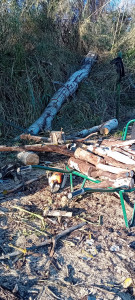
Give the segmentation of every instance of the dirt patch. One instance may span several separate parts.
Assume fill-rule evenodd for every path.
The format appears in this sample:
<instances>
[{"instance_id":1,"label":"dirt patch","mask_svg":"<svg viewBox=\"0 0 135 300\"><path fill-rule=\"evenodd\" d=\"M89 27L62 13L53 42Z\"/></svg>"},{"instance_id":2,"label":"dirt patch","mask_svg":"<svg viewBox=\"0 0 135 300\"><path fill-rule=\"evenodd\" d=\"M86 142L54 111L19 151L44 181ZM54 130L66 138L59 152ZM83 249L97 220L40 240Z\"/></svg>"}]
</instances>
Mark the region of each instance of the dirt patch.
<instances>
[{"instance_id":1,"label":"dirt patch","mask_svg":"<svg viewBox=\"0 0 135 300\"><path fill-rule=\"evenodd\" d=\"M96 193L83 195L73 199L64 202L70 189L68 180L65 189L56 194L51 194L46 175L44 171L35 170L28 175L27 179L44 174L44 177L28 186L23 190L7 196L1 197L0 204L0 256L5 255L14 251L21 250L19 255L0 260L0 299L8 299L10 292L12 297L9 299L36 299L88 300L109 300L113 299L118 300L122 299L127 300L135 299L135 250L134 246L135 240L135 235L134 228L126 229L119 197L113 194L102 194ZM32 250L24 254L25 248L40 244L47 239L72 226L82 222L87 219L86 225L61 239L56 243L56 247L52 251L52 244ZM43 211L48 208L51 210L60 209L73 212L72 217L43 217ZM67 160L58 155L48 155L46 160L52 161L52 165L63 168ZM129 194L130 200L126 195L125 202L128 217L130 220L133 209L133 202L135 197L134 194ZM1 193L3 189L13 188L16 184L12 178L8 182L0 184ZM122 287L124 280L130 277L133 283L131 287L127 288ZM29 214L14 207L15 205L37 215ZM75 183L75 188L80 187L80 182L76 178ZM45 222L43 222L38 216L42 216ZM43 155L41 162L44 160Z\"/></svg>"}]
</instances>

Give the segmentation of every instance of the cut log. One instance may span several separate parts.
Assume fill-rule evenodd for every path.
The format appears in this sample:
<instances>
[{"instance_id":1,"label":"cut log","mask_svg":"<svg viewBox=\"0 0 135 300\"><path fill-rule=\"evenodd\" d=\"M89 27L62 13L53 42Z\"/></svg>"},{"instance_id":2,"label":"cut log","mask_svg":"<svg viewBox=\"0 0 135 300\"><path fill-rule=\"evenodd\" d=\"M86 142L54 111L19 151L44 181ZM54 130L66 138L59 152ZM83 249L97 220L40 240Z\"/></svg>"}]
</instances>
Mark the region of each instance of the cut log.
<instances>
[{"instance_id":1,"label":"cut log","mask_svg":"<svg viewBox=\"0 0 135 300\"><path fill-rule=\"evenodd\" d=\"M120 168L129 170L133 170L135 167L135 165L133 165L127 164L129 165L120 162L110 157L106 156L104 159L105 164L109 164L108 165Z\"/></svg>"},{"instance_id":2,"label":"cut log","mask_svg":"<svg viewBox=\"0 0 135 300\"><path fill-rule=\"evenodd\" d=\"M117 179L117 175L115 174L113 174L109 172L104 172L100 170L95 170L97 171L92 171L91 174L92 177L95 178L105 179L110 180L108 179L115 180Z\"/></svg>"},{"instance_id":3,"label":"cut log","mask_svg":"<svg viewBox=\"0 0 135 300\"><path fill-rule=\"evenodd\" d=\"M117 174L115 174L105 171L99 170L95 170L97 171L92 171L91 174L92 177L95 178L107 179L108 181L108 179L115 180L118 178L125 178L132 177L134 176L134 172L133 171L125 172Z\"/></svg>"},{"instance_id":4,"label":"cut log","mask_svg":"<svg viewBox=\"0 0 135 300\"><path fill-rule=\"evenodd\" d=\"M126 168L124 169L116 167L110 166L111 165L107 165L100 163L99 162L96 166L96 168L100 170L109 172L115 174L123 173L127 172L127 169Z\"/></svg>"},{"instance_id":5,"label":"cut log","mask_svg":"<svg viewBox=\"0 0 135 300\"><path fill-rule=\"evenodd\" d=\"M126 151L127 151L127 152L135 157L135 150L133 150L130 146L126 146L122 148Z\"/></svg>"},{"instance_id":6,"label":"cut log","mask_svg":"<svg viewBox=\"0 0 135 300\"><path fill-rule=\"evenodd\" d=\"M119 148L116 147L112 150L117 151L125 155L126 156L127 156L132 159L134 159L135 155L135 154L133 155L128 152L129 151L123 150L123 149L119 147Z\"/></svg>"},{"instance_id":7,"label":"cut log","mask_svg":"<svg viewBox=\"0 0 135 300\"><path fill-rule=\"evenodd\" d=\"M72 157L74 155L73 152L69 151L64 147L66 146L49 145L36 144L32 145L28 145L20 146L20 147L18 146L8 147L4 145L0 146L0 152L13 152L17 151L16 152L28 151L45 152L54 152L65 155L66 156Z\"/></svg>"},{"instance_id":8,"label":"cut log","mask_svg":"<svg viewBox=\"0 0 135 300\"><path fill-rule=\"evenodd\" d=\"M83 160L92 164L96 166L98 163L102 163L104 160L100 157L93 154L81 148L77 148L74 154L75 158L77 158Z\"/></svg>"},{"instance_id":9,"label":"cut log","mask_svg":"<svg viewBox=\"0 0 135 300\"><path fill-rule=\"evenodd\" d=\"M17 158L25 165L38 165L39 163L39 157L36 153L32 152L28 152L22 151L24 152L21 152L17 154Z\"/></svg>"},{"instance_id":10,"label":"cut log","mask_svg":"<svg viewBox=\"0 0 135 300\"><path fill-rule=\"evenodd\" d=\"M93 127L88 129L83 129L85 130L79 131L77 132L72 135L72 134L68 136L67 135L67 139L77 139L79 137L86 137L88 138L90 134L94 133L99 132L102 134L108 134L111 130L116 128L118 126L118 122L117 119L113 119L108 121L107 122Z\"/></svg>"},{"instance_id":11,"label":"cut log","mask_svg":"<svg viewBox=\"0 0 135 300\"><path fill-rule=\"evenodd\" d=\"M135 160L132 159L117 151L113 151L110 149L106 147L93 147L91 144L87 149L101 156L105 157L107 156L117 161L117 162L121 162L123 164L132 165L130 166L135 165Z\"/></svg>"},{"instance_id":12,"label":"cut log","mask_svg":"<svg viewBox=\"0 0 135 300\"><path fill-rule=\"evenodd\" d=\"M123 147L124 148L125 146L129 146L135 144L135 139L133 140L127 140L125 141L113 139L106 140L108 139L104 139L102 142L102 146L104 145L108 147L117 147L115 146L119 147Z\"/></svg>"},{"instance_id":13,"label":"cut log","mask_svg":"<svg viewBox=\"0 0 135 300\"><path fill-rule=\"evenodd\" d=\"M63 104L67 99L70 96L78 89L78 85L83 79L87 78L91 70L91 69L97 58L97 55L89 52L84 60L80 70L76 71L68 80L54 95L51 99L50 102L38 120L37 120L29 127L28 131L31 133L36 135L42 129L46 130L50 130L51 128L52 122L55 116L58 112Z\"/></svg>"},{"instance_id":14,"label":"cut log","mask_svg":"<svg viewBox=\"0 0 135 300\"><path fill-rule=\"evenodd\" d=\"M118 179L115 181L107 180L97 184L96 183L91 185L90 184L90 188L97 189L101 188L105 188L112 187L117 188L130 189L134 187L134 179L132 178L126 178L122 179Z\"/></svg>"},{"instance_id":15,"label":"cut log","mask_svg":"<svg viewBox=\"0 0 135 300\"><path fill-rule=\"evenodd\" d=\"M91 177L91 172L97 169L92 165L87 162L85 162L81 160L77 159L73 157L69 159L68 162L69 167L71 167L71 168L76 170L84 174L89 177Z\"/></svg>"},{"instance_id":16,"label":"cut log","mask_svg":"<svg viewBox=\"0 0 135 300\"><path fill-rule=\"evenodd\" d=\"M104 125L100 127L100 134L102 134L106 135L112 130L116 129L118 126L118 120L117 119L113 119L111 120L110 120L104 123Z\"/></svg>"}]
</instances>

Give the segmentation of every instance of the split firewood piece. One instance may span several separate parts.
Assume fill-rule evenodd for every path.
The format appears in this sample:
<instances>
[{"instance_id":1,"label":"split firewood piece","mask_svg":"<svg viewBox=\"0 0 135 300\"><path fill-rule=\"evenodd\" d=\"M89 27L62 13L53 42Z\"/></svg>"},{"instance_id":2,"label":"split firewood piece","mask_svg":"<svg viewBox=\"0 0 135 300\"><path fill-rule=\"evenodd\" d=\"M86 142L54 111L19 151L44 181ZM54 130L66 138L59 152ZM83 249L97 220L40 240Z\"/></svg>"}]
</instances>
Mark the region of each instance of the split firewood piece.
<instances>
[{"instance_id":1,"label":"split firewood piece","mask_svg":"<svg viewBox=\"0 0 135 300\"><path fill-rule=\"evenodd\" d=\"M8 147L4 145L1 145L0 148L0 152L10 152L14 151L18 152L27 151L46 152L53 152L62 154L66 156L73 156L73 152L70 151L66 149L66 146L50 145L35 144L33 145L16 146L14 146Z\"/></svg>"},{"instance_id":2,"label":"split firewood piece","mask_svg":"<svg viewBox=\"0 0 135 300\"><path fill-rule=\"evenodd\" d=\"M28 151L30 152L26 152L24 151L17 154L18 161L19 160L25 165L38 165L39 163L39 157L36 153L32 152Z\"/></svg>"},{"instance_id":3,"label":"split firewood piece","mask_svg":"<svg viewBox=\"0 0 135 300\"><path fill-rule=\"evenodd\" d=\"M100 129L100 134L106 135L112 130L117 128L118 126L118 120L117 119L113 119L111 120L110 120L104 123L105 124L101 126Z\"/></svg>"},{"instance_id":4,"label":"split firewood piece","mask_svg":"<svg viewBox=\"0 0 135 300\"><path fill-rule=\"evenodd\" d=\"M71 168L76 170L84 174L89 177L91 176L91 172L97 169L91 164L87 162L85 162L79 159L73 157L69 159L68 162L69 167L71 167Z\"/></svg>"},{"instance_id":5,"label":"split firewood piece","mask_svg":"<svg viewBox=\"0 0 135 300\"><path fill-rule=\"evenodd\" d=\"M110 187L119 188L119 187L125 189L130 189L134 187L134 179L132 178L119 178L115 180L109 180L109 179L105 181L103 181L97 184L98 183L92 184L91 183L90 188L97 189L102 188L106 188Z\"/></svg>"},{"instance_id":6,"label":"split firewood piece","mask_svg":"<svg viewBox=\"0 0 135 300\"><path fill-rule=\"evenodd\" d=\"M92 164L96 166L98 163L102 163L104 161L103 158L100 157L89 152L88 151L81 148L77 148L74 154L75 158L77 158L83 160Z\"/></svg>"},{"instance_id":7,"label":"split firewood piece","mask_svg":"<svg viewBox=\"0 0 135 300\"><path fill-rule=\"evenodd\" d=\"M135 144L135 139L131 140L121 141L123 140L109 139L104 139L102 142L102 146L104 145L110 147L117 147L115 146L119 147L123 147L128 146Z\"/></svg>"},{"instance_id":8,"label":"split firewood piece","mask_svg":"<svg viewBox=\"0 0 135 300\"><path fill-rule=\"evenodd\" d=\"M51 141L54 145L63 144L65 141L65 133L62 131L51 131L50 133L50 137Z\"/></svg>"},{"instance_id":9,"label":"split firewood piece","mask_svg":"<svg viewBox=\"0 0 135 300\"><path fill-rule=\"evenodd\" d=\"M62 211L58 210L52 211L44 210L43 215L43 216L58 217L72 217L72 212Z\"/></svg>"},{"instance_id":10,"label":"split firewood piece","mask_svg":"<svg viewBox=\"0 0 135 300\"><path fill-rule=\"evenodd\" d=\"M126 146L122 148L124 149L123 150L127 151L127 152L135 157L135 150L133 150L130 146Z\"/></svg>"},{"instance_id":11,"label":"split firewood piece","mask_svg":"<svg viewBox=\"0 0 135 300\"><path fill-rule=\"evenodd\" d=\"M117 151L125 155L125 159L126 157L127 156L132 159L134 159L135 157L135 152L134 155L131 154L127 151L119 147L120 148L115 147L114 149L113 147L113 151Z\"/></svg>"},{"instance_id":12,"label":"split firewood piece","mask_svg":"<svg viewBox=\"0 0 135 300\"><path fill-rule=\"evenodd\" d=\"M135 165L125 164L118 161L110 157L106 156L104 159L105 163L109 165L113 165L112 166L120 168L129 170L133 170L135 167Z\"/></svg>"},{"instance_id":13,"label":"split firewood piece","mask_svg":"<svg viewBox=\"0 0 135 300\"><path fill-rule=\"evenodd\" d=\"M100 170L105 171L112 173L117 174L124 172L124 173L128 171L127 170L126 168L124 169L123 167L123 169L118 167L114 167L109 165L101 164L103 163L98 163L96 166L96 168Z\"/></svg>"},{"instance_id":14,"label":"split firewood piece","mask_svg":"<svg viewBox=\"0 0 135 300\"><path fill-rule=\"evenodd\" d=\"M95 178L108 179L112 180L116 180L118 178L125 178L132 177L134 176L134 172L131 170L132 171L123 172L118 174L114 174L106 171L107 172L100 170L95 170L97 171L92 171L91 174L92 177Z\"/></svg>"},{"instance_id":15,"label":"split firewood piece","mask_svg":"<svg viewBox=\"0 0 135 300\"><path fill-rule=\"evenodd\" d=\"M91 145L87 147L87 149L101 156L105 157L107 156L115 160L116 161L121 162L123 164L132 165L130 166L135 165L135 160L132 159L127 156L126 158L125 155L117 151L112 151L110 148L106 147L95 147Z\"/></svg>"}]
</instances>

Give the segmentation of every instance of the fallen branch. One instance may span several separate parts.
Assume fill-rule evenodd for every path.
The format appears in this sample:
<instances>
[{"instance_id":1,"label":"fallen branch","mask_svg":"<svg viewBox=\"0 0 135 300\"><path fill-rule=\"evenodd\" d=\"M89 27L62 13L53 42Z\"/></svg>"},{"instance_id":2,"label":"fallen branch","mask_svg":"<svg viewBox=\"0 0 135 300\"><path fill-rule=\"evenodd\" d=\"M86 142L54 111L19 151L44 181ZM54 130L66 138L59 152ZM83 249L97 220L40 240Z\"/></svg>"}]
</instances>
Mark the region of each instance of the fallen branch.
<instances>
[{"instance_id":1,"label":"fallen branch","mask_svg":"<svg viewBox=\"0 0 135 300\"><path fill-rule=\"evenodd\" d=\"M20 137L20 139L27 140L32 140L37 142L42 141L47 142L51 142L51 139L48 137L43 137L35 136L28 134L21 134Z\"/></svg>"},{"instance_id":2,"label":"fallen branch","mask_svg":"<svg viewBox=\"0 0 135 300\"><path fill-rule=\"evenodd\" d=\"M23 188L24 188L34 182L39 180L45 176L45 175L45 174L38 177L31 179L18 185L14 188L9 190L4 190L1 194L0 192L0 197L2 193L2 196L5 196L18 191L22 189Z\"/></svg>"},{"instance_id":3,"label":"fallen branch","mask_svg":"<svg viewBox=\"0 0 135 300\"><path fill-rule=\"evenodd\" d=\"M54 152L65 155L66 156L73 156L73 152L72 152L68 150L67 150L65 146L49 145L35 144L33 145L16 146L14 146L8 147L4 145L1 145L0 148L0 152L13 152L17 151L16 152L28 151L45 152Z\"/></svg>"},{"instance_id":4,"label":"fallen branch","mask_svg":"<svg viewBox=\"0 0 135 300\"><path fill-rule=\"evenodd\" d=\"M43 242L37 245L32 246L30 247L26 247L25 251L24 251L27 255L29 251L32 251L40 247L46 246L46 245L54 243L55 240L55 243L60 239L64 237L66 235L72 232L73 231L74 231L81 228L82 227L87 224L87 222L83 222L83 223L78 224L66 229L66 230L63 231L52 238L47 239ZM16 256L23 252L23 251L19 250L21 251L17 250L19 251L15 251L11 253L9 253L5 255L0 256L0 260L8 259L8 258Z\"/></svg>"}]
</instances>

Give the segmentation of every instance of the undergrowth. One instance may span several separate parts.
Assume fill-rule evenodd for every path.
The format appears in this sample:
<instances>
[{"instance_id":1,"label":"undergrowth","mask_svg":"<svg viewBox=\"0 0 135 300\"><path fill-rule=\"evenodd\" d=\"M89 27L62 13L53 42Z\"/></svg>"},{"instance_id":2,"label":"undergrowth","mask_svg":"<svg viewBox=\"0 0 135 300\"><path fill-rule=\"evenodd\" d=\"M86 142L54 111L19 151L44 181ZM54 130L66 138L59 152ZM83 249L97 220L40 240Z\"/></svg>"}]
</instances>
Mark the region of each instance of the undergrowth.
<instances>
[{"instance_id":1,"label":"undergrowth","mask_svg":"<svg viewBox=\"0 0 135 300\"><path fill-rule=\"evenodd\" d=\"M69 77L74 72L79 69L83 58L89 50L99 53L99 60L94 66L88 79L81 83L78 90L74 95L67 100L56 117L53 122L53 129L59 130L62 128L67 132L93 126L116 116L116 103L117 99L116 86L117 75L115 68L110 65L110 60L116 56L119 50L122 50L126 76L121 82L121 87L119 120L122 125L129 119L133 117L135 112L135 75L134 71L135 63L135 57L134 42L135 44L134 12L132 12L132 18L128 26L124 21L125 15L118 12L108 14L104 12L100 13L96 18L86 16L83 13L76 25L69 22L62 24L56 21L56 15L52 9L53 6L47 9L45 4L42 9L29 7L19 8L14 5L10 8L10 12L2 7L2 0L0 10L0 26L1 26L0 39L0 134L2 138L7 137L14 137L24 129L29 127L41 114L49 102L55 92ZM130 30L127 28L130 24ZM14 125L18 126L16 129Z\"/></svg>"}]
</instances>

